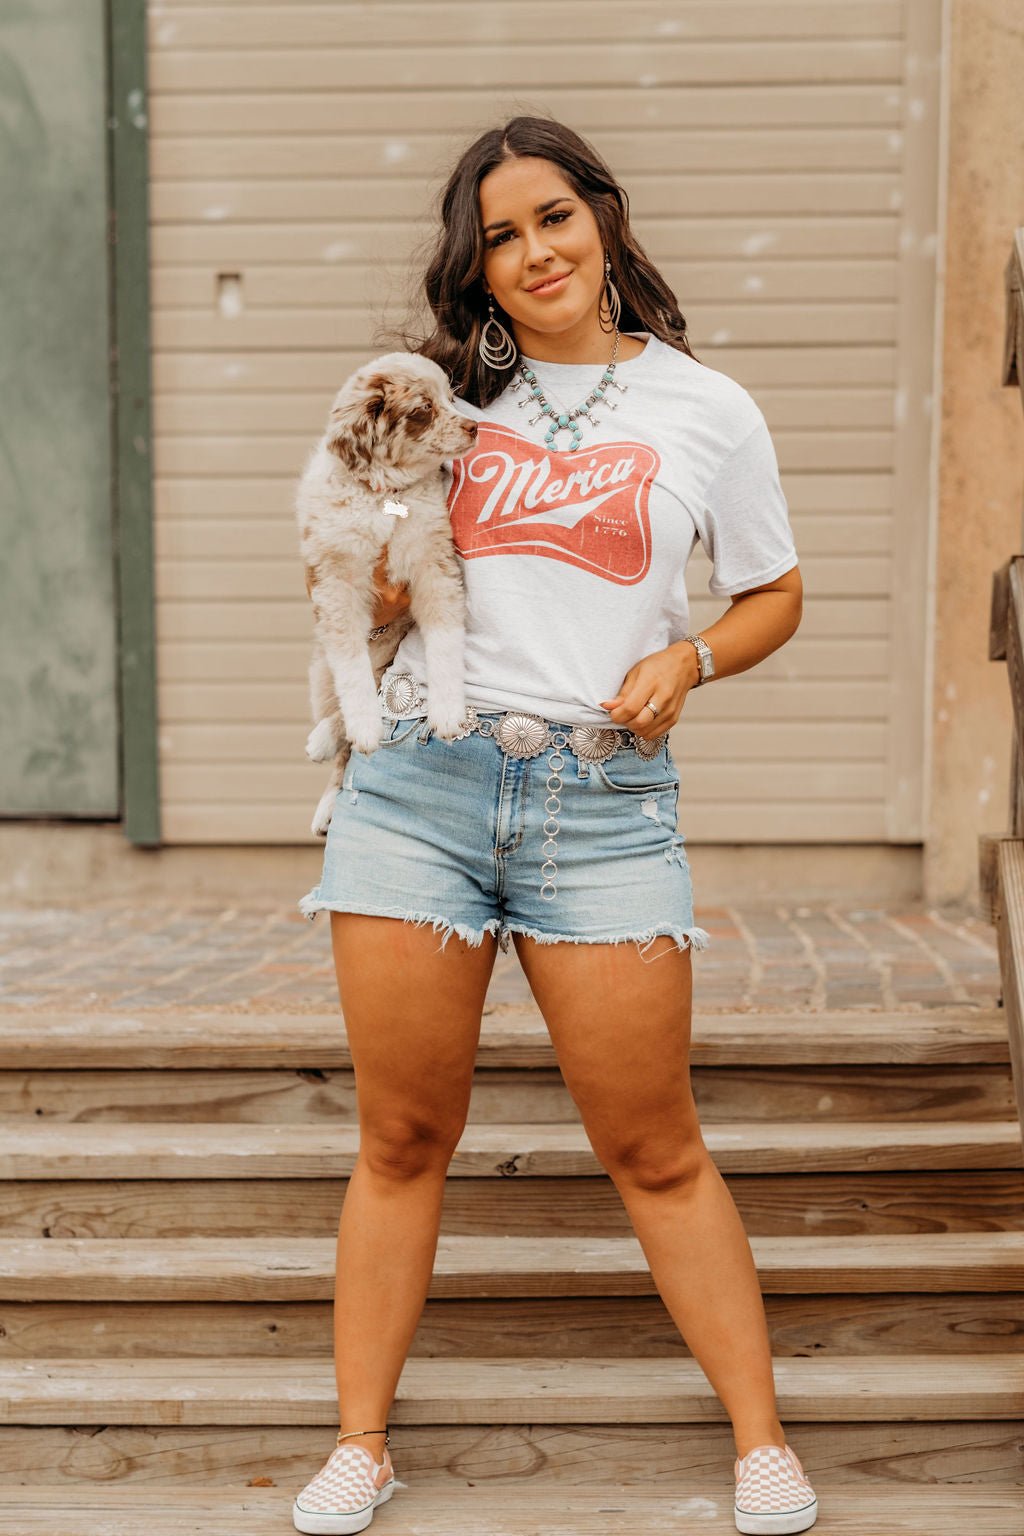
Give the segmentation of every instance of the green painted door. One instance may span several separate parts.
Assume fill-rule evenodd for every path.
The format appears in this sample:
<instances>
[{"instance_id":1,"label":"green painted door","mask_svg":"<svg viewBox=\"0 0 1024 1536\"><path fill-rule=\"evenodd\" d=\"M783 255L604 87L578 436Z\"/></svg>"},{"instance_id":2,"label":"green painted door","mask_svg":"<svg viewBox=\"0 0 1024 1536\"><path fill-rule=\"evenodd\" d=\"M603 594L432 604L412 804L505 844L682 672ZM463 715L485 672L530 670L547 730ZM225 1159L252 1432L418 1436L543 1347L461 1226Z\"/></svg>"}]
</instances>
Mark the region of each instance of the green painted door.
<instances>
[{"instance_id":1,"label":"green painted door","mask_svg":"<svg viewBox=\"0 0 1024 1536\"><path fill-rule=\"evenodd\" d=\"M116 581L113 546L110 425L104 0L3 0L0 13L0 738L0 815L115 818L119 815Z\"/></svg>"}]
</instances>

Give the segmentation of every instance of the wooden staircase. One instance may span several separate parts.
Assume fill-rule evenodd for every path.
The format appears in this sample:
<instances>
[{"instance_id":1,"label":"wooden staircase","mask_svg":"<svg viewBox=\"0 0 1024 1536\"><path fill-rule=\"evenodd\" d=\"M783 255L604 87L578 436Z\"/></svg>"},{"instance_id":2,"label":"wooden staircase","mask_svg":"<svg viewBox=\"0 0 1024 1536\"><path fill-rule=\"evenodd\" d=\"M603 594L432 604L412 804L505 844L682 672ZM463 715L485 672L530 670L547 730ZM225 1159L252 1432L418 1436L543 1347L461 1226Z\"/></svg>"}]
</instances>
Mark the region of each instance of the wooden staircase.
<instances>
[{"instance_id":1,"label":"wooden staircase","mask_svg":"<svg viewBox=\"0 0 1024 1536\"><path fill-rule=\"evenodd\" d=\"M337 1016L24 1014L0 1018L3 1195L0 1474L0 1530L13 1536L288 1532L292 1498L333 1447L336 1418L330 1310L337 1218L358 1145L354 1087L343 1024ZM1004 1012L960 1007L907 1012L695 1015L692 1076L706 1141L737 1199L765 1290L782 1421L819 1492L821 1535L1020 1536L1024 1529L1024 1175ZM498 1003L485 1014L469 1124L451 1165L433 1282L390 1418L399 1490L370 1527L382 1536L591 1536L732 1531L732 1437L725 1413L661 1303L617 1192L592 1154L537 1012Z\"/></svg>"}]
</instances>

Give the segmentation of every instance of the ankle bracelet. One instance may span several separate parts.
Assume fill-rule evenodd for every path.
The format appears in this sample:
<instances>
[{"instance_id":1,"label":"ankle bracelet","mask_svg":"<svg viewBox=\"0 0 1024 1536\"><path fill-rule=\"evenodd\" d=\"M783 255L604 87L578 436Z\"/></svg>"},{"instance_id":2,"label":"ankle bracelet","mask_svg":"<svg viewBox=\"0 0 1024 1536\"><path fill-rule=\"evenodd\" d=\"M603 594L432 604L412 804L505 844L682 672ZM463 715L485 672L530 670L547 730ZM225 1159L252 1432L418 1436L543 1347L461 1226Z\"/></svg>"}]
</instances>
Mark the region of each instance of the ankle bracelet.
<instances>
[{"instance_id":1,"label":"ankle bracelet","mask_svg":"<svg viewBox=\"0 0 1024 1536\"><path fill-rule=\"evenodd\" d=\"M386 1425L383 1430L363 1431L354 1431L343 1433L339 1430L337 1438L337 1444L340 1445L343 1439L356 1435L382 1433L385 1435L385 1446L390 1445L390 1436L388 1427Z\"/></svg>"}]
</instances>

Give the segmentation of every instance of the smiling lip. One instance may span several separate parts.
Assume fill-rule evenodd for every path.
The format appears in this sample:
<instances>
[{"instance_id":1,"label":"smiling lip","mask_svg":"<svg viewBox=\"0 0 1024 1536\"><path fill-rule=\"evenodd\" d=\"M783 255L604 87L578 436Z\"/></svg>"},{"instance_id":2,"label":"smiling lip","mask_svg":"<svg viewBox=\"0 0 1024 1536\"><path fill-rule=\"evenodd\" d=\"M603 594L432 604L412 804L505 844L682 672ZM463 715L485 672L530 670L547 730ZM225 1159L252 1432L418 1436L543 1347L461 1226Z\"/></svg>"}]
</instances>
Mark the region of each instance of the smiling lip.
<instances>
[{"instance_id":1,"label":"smiling lip","mask_svg":"<svg viewBox=\"0 0 1024 1536\"><path fill-rule=\"evenodd\" d=\"M547 280L540 285L529 288L527 291L533 293L539 293L553 292L560 288L564 282L572 273L560 274L557 279Z\"/></svg>"}]
</instances>

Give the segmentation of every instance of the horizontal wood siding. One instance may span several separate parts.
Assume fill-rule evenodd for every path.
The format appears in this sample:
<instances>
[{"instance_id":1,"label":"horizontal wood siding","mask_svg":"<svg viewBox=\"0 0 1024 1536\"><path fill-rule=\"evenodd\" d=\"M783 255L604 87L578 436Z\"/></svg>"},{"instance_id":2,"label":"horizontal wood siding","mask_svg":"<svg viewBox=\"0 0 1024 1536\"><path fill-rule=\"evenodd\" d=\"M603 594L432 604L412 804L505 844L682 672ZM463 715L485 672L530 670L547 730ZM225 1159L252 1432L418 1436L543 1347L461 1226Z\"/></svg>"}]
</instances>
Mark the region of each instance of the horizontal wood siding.
<instances>
[{"instance_id":1,"label":"horizontal wood siding","mask_svg":"<svg viewBox=\"0 0 1024 1536\"><path fill-rule=\"evenodd\" d=\"M908 157L906 125L932 111L907 32L934 14L933 0L910 12L900 1L654 4L575 0L565 5L437 0L392 4L164 0L149 11L156 581L162 819L167 842L305 842L325 771L304 761L310 621L290 503L295 478L341 379L391 342L380 335L412 316L435 197L462 144L516 111L552 111L593 141L626 186L636 233L677 294L698 358L742 381L764 410L776 444L805 586L805 618L794 640L757 667L692 696L671 739L682 773L681 820L690 841L912 841L922 837L920 799L928 491L912 477L928 442L922 424L907 426L907 382L930 369L931 337L906 319L906 205L929 201L911 182L929 156ZM710 625L723 609L706 591L710 566L699 545L688 569L694 628Z\"/></svg>"}]
</instances>

